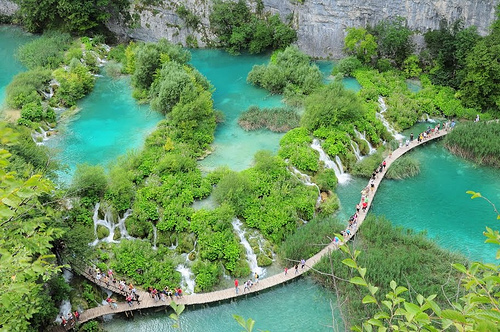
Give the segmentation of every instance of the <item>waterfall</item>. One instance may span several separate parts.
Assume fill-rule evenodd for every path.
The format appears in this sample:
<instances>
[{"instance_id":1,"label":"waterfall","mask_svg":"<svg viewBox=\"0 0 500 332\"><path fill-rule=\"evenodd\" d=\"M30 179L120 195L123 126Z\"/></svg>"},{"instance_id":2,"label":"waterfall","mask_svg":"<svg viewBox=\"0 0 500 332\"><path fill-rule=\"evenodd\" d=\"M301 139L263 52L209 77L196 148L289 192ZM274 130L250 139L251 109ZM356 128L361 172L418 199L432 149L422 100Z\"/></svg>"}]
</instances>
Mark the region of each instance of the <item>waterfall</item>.
<instances>
[{"instance_id":1,"label":"waterfall","mask_svg":"<svg viewBox=\"0 0 500 332\"><path fill-rule=\"evenodd\" d=\"M42 90L40 91L46 100L50 100L53 96L54 95L54 91L52 85L49 85L49 92L46 92Z\"/></svg>"},{"instance_id":2,"label":"waterfall","mask_svg":"<svg viewBox=\"0 0 500 332\"><path fill-rule=\"evenodd\" d=\"M319 160L324 162L326 168L333 169L338 180L338 184L344 184L348 182L350 178L349 174L344 173L342 165L339 156L335 156L336 162L332 161L328 155L323 150L318 139L314 139L311 146L314 150L318 151L320 155Z\"/></svg>"},{"instance_id":3,"label":"waterfall","mask_svg":"<svg viewBox=\"0 0 500 332\"><path fill-rule=\"evenodd\" d=\"M93 216L94 227L94 231L96 236L96 240L89 245L96 246L99 242L118 243L121 241L114 240L115 230L117 227L120 231L121 239L135 239L128 234L125 226L125 222L132 212L130 209L125 212L122 218L119 218L118 223L115 224L113 221L113 217L111 209L109 208L105 211L104 219L99 219L99 211L100 203L96 203ZM99 225L107 228L109 232L108 236L100 240L97 237L97 228Z\"/></svg>"},{"instance_id":4,"label":"waterfall","mask_svg":"<svg viewBox=\"0 0 500 332\"><path fill-rule=\"evenodd\" d=\"M153 247L151 247L155 250L157 250L157 245L156 247L157 239L157 229L155 225L153 224L152 223L153 231Z\"/></svg>"},{"instance_id":5,"label":"waterfall","mask_svg":"<svg viewBox=\"0 0 500 332\"><path fill-rule=\"evenodd\" d=\"M352 148L357 161L361 160L363 157L360 152L359 146L356 142L351 140L351 146Z\"/></svg>"},{"instance_id":6,"label":"waterfall","mask_svg":"<svg viewBox=\"0 0 500 332\"><path fill-rule=\"evenodd\" d=\"M49 135L47 133L52 131L52 128L49 127L49 131L45 131L42 127L39 127L39 132L37 131L36 130L32 132L31 136L36 145L43 145L45 141L46 141L49 139Z\"/></svg>"},{"instance_id":7,"label":"waterfall","mask_svg":"<svg viewBox=\"0 0 500 332\"><path fill-rule=\"evenodd\" d=\"M390 124L385 118L383 115L387 109L387 107L384 100L382 96L379 96L378 100L379 102L380 112L376 112L376 117L381 121L389 133L397 140L403 140L405 137L397 132Z\"/></svg>"},{"instance_id":8,"label":"waterfall","mask_svg":"<svg viewBox=\"0 0 500 332\"><path fill-rule=\"evenodd\" d=\"M256 254L253 251L248 241L245 237L245 231L241 230L242 222L237 218L235 218L232 223L234 229L240 238L240 242L244 247L246 251L247 257L252 273L256 273L260 276L264 274L264 269L258 266Z\"/></svg>"},{"instance_id":9,"label":"waterfall","mask_svg":"<svg viewBox=\"0 0 500 332\"><path fill-rule=\"evenodd\" d=\"M71 302L68 300L63 300L59 308L59 314L56 318L55 320L59 325L62 321L60 317L61 315L65 317L66 318L72 307ZM70 270L64 269L63 272L63 277L67 284L70 282L73 276L73 274Z\"/></svg>"},{"instance_id":10,"label":"waterfall","mask_svg":"<svg viewBox=\"0 0 500 332\"><path fill-rule=\"evenodd\" d=\"M372 145L366 138L366 134L365 132L361 133L359 131L355 130L355 133L358 138L366 142L369 148L369 154L372 154L376 152L376 150Z\"/></svg>"},{"instance_id":11,"label":"waterfall","mask_svg":"<svg viewBox=\"0 0 500 332\"><path fill-rule=\"evenodd\" d=\"M318 197L316 201L316 207L318 207L321 202L321 193L320 189L316 183L312 182L310 176L301 172L296 168L292 166L291 167L293 173L292 174L297 177L297 179L307 186L314 186L317 188L318 192Z\"/></svg>"},{"instance_id":12,"label":"waterfall","mask_svg":"<svg viewBox=\"0 0 500 332\"><path fill-rule=\"evenodd\" d=\"M436 120L430 118L428 114L426 113L424 113L422 117L423 122L436 123Z\"/></svg>"},{"instance_id":13,"label":"waterfall","mask_svg":"<svg viewBox=\"0 0 500 332\"><path fill-rule=\"evenodd\" d=\"M181 282L181 286L186 293L190 294L194 294L195 282L193 278L193 274L187 265L181 264L177 266L176 271L180 272L182 277Z\"/></svg>"}]
</instances>

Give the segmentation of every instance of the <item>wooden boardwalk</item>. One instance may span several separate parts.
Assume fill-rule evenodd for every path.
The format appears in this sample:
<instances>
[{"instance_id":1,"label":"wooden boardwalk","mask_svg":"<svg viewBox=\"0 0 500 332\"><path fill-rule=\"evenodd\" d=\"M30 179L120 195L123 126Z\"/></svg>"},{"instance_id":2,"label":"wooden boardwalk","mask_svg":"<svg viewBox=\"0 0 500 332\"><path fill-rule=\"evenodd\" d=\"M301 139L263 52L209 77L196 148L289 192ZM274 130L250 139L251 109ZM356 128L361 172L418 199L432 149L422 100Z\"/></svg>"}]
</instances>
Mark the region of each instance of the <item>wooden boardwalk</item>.
<instances>
[{"instance_id":1,"label":"wooden boardwalk","mask_svg":"<svg viewBox=\"0 0 500 332\"><path fill-rule=\"evenodd\" d=\"M341 243L336 244L332 242L315 255L306 260L306 265L302 270L299 264L298 274L294 268L290 268L287 275L281 273L262 279L256 284L253 285L250 291L244 292L243 283L244 279L240 284L239 289L239 294L236 294L234 287L227 289L206 293L187 295L180 299L175 299L176 304L193 305L199 305L219 302L233 299L243 297L247 294L255 293L287 282L298 277L312 268L324 256L333 250L336 250ZM164 301L161 300L155 301L147 292L138 290L140 305L135 300L131 306L125 302L116 303L118 308L114 309L107 305L89 309L81 313L80 320L81 323L98 318L105 315L124 312L133 315L132 311L142 309L167 306L172 300L168 298ZM418 146L445 135L449 132L442 129L439 133L435 133L430 137L426 138L423 142L418 143L417 140L413 140L408 147L404 146L393 151L391 155L385 159L386 163L386 167L382 173L378 173L377 177L374 182L374 188L368 192L368 204L366 213L360 211L355 228L351 228L352 237L363 222L370 207L378 188L388 169L394 161L412 149ZM101 282L99 285L106 288Z\"/></svg>"}]
</instances>

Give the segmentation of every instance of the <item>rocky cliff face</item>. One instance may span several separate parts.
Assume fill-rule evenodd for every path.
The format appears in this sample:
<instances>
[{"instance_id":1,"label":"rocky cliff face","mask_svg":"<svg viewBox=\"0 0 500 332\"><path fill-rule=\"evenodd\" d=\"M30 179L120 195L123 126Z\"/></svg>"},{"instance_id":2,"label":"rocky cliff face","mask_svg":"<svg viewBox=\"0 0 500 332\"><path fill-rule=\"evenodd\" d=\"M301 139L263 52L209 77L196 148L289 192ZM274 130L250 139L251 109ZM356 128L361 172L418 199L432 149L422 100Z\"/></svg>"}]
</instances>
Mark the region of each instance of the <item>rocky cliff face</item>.
<instances>
[{"instance_id":1,"label":"rocky cliff face","mask_svg":"<svg viewBox=\"0 0 500 332\"><path fill-rule=\"evenodd\" d=\"M500 0L305 0L302 5L296 0L262 0L267 11L280 14L283 19L293 16L293 21L298 33L298 44L301 49L312 56L337 58L342 56L343 41L346 28L373 25L382 20L398 16L405 17L410 28L423 32L438 28L442 19L452 22L458 19L463 19L465 26L476 25L480 34L486 34L495 17L495 10ZM158 3L154 5L135 4L131 6L132 27L126 27L116 16L109 24L109 28L123 38L131 38L150 41L166 38L174 42L189 46L205 47L215 38L210 32L208 19L211 8L212 0L182 0L146 1L142 0L135 3ZM181 5L200 19L196 27L189 26L177 12ZM7 0L0 0L0 13L12 14L18 6ZM247 0L251 6L255 6L255 0Z\"/></svg>"},{"instance_id":2,"label":"rocky cliff face","mask_svg":"<svg viewBox=\"0 0 500 332\"><path fill-rule=\"evenodd\" d=\"M18 9L18 5L10 1L6 0L0 0L0 16L11 16L15 14L15 13Z\"/></svg>"}]
</instances>

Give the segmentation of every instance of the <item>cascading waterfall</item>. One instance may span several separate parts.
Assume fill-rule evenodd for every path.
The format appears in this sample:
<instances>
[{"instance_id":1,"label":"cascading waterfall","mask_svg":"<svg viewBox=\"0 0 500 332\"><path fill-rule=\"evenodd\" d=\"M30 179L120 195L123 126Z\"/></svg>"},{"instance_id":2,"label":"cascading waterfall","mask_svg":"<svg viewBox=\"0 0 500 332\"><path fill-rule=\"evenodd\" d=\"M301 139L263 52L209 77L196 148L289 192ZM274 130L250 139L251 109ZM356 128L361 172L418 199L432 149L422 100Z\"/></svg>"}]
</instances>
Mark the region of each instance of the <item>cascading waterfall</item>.
<instances>
[{"instance_id":1,"label":"cascading waterfall","mask_svg":"<svg viewBox=\"0 0 500 332\"><path fill-rule=\"evenodd\" d=\"M436 120L430 118L428 114L426 113L424 113L422 117L423 120L421 121L423 122L436 123Z\"/></svg>"},{"instance_id":2,"label":"cascading waterfall","mask_svg":"<svg viewBox=\"0 0 500 332\"><path fill-rule=\"evenodd\" d=\"M387 107L384 100L382 96L379 96L378 100L379 102L380 112L376 112L376 117L381 121L386 128L389 133L397 140L403 140L405 137L397 132L390 124L385 118L383 114L387 109Z\"/></svg>"},{"instance_id":3,"label":"cascading waterfall","mask_svg":"<svg viewBox=\"0 0 500 332\"><path fill-rule=\"evenodd\" d=\"M118 223L115 224L113 221L113 217L111 209L109 208L105 211L104 219L99 219L99 211L100 203L96 203L93 216L94 226L94 231L97 238L97 227L100 225L108 229L110 235L100 240L98 238L90 244L93 246L97 245L100 242L119 243L119 240L114 240L115 233L115 229L118 228L120 232L121 239L135 239L128 234L125 226L125 222L132 212L130 209L125 212L122 218L119 218Z\"/></svg>"},{"instance_id":4,"label":"cascading waterfall","mask_svg":"<svg viewBox=\"0 0 500 332\"><path fill-rule=\"evenodd\" d=\"M153 250L157 250L157 245L156 247L157 239L157 229L155 225L153 224L152 223L153 231Z\"/></svg>"},{"instance_id":5,"label":"cascading waterfall","mask_svg":"<svg viewBox=\"0 0 500 332\"><path fill-rule=\"evenodd\" d=\"M265 271L266 270L258 266L256 254L253 251L248 241L245 237L245 231L241 230L242 222L237 218L235 218L232 223L234 229L240 238L240 242L244 247L246 251L248 261L252 272L256 273L260 276L264 274Z\"/></svg>"},{"instance_id":6,"label":"cascading waterfall","mask_svg":"<svg viewBox=\"0 0 500 332\"><path fill-rule=\"evenodd\" d=\"M53 128L47 128L50 130L46 131L43 127L39 127L38 129L39 131L36 130L32 132L31 136L36 145L43 145L45 141L47 141L48 140L50 135L47 134L53 131Z\"/></svg>"},{"instance_id":7,"label":"cascading waterfall","mask_svg":"<svg viewBox=\"0 0 500 332\"><path fill-rule=\"evenodd\" d=\"M363 157L360 152L359 146L356 142L351 140L351 146L352 148L357 161L361 160Z\"/></svg>"},{"instance_id":8,"label":"cascading waterfall","mask_svg":"<svg viewBox=\"0 0 500 332\"><path fill-rule=\"evenodd\" d=\"M293 175L297 177L297 179L307 186L314 186L317 188L318 192L318 197L316 202L316 206L318 206L321 202L321 192L319 187L316 183L312 182L310 176L301 172L296 168L292 166L291 165L292 173Z\"/></svg>"},{"instance_id":9,"label":"cascading waterfall","mask_svg":"<svg viewBox=\"0 0 500 332\"><path fill-rule=\"evenodd\" d=\"M56 317L55 322L59 324L62 322L61 318L61 315L66 318L67 317L69 312L71 312L72 306L70 301L68 300L63 300L59 308L59 315ZM72 272L64 268L63 273L63 277L67 284L68 283L70 282L73 276Z\"/></svg>"},{"instance_id":10,"label":"cascading waterfall","mask_svg":"<svg viewBox=\"0 0 500 332\"><path fill-rule=\"evenodd\" d=\"M194 276L190 269L190 268L183 264L179 264L176 269L176 271L180 272L182 277L181 282L181 286L184 292L190 294L194 294L195 284Z\"/></svg>"},{"instance_id":11,"label":"cascading waterfall","mask_svg":"<svg viewBox=\"0 0 500 332\"><path fill-rule=\"evenodd\" d=\"M343 184L347 183L350 179L350 174L344 173L342 164L340 159L337 155L335 158L336 162L330 159L330 157L324 152L318 139L314 139L311 146L314 150L318 151L320 155L319 160L324 162L326 168L333 169L336 175L339 184Z\"/></svg>"},{"instance_id":12,"label":"cascading waterfall","mask_svg":"<svg viewBox=\"0 0 500 332\"><path fill-rule=\"evenodd\" d=\"M376 152L376 150L372 145L366 138L366 134L365 132L361 133L359 131L355 130L355 133L358 138L366 142L369 148L369 154L372 154Z\"/></svg>"}]
</instances>

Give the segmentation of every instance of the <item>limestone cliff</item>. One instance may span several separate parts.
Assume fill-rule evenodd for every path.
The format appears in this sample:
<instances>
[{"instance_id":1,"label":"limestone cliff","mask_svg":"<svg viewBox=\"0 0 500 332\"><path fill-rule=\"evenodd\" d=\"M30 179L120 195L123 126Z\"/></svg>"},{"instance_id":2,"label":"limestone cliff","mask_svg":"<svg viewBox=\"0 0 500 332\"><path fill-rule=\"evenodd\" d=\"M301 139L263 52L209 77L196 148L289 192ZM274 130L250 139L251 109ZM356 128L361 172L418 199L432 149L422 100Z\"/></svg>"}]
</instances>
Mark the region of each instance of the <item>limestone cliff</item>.
<instances>
[{"instance_id":1,"label":"limestone cliff","mask_svg":"<svg viewBox=\"0 0 500 332\"><path fill-rule=\"evenodd\" d=\"M11 16L15 14L15 13L18 9L18 5L8 0L0 0L0 16Z\"/></svg>"},{"instance_id":2,"label":"limestone cliff","mask_svg":"<svg viewBox=\"0 0 500 332\"><path fill-rule=\"evenodd\" d=\"M337 58L342 56L343 41L346 28L373 25L382 20L398 16L405 17L410 28L423 32L429 29L438 29L440 21L444 19L451 22L461 18L467 26L476 25L480 34L486 34L495 17L495 10L500 0L303 0L303 5L296 0L263 0L266 10L272 13L278 13L283 19L293 17L293 22L298 32L298 44L301 49L312 56ZM211 8L212 0L136 0L130 8L132 23L128 28L116 16L109 24L109 28L120 36L148 41L153 41L164 38L183 45L204 47L215 38L210 32L208 19ZM182 6L199 19L195 26L188 26L178 9ZM0 12L12 13L16 6L7 0L0 0ZM247 0L251 6L255 6L255 0Z\"/></svg>"}]
</instances>

